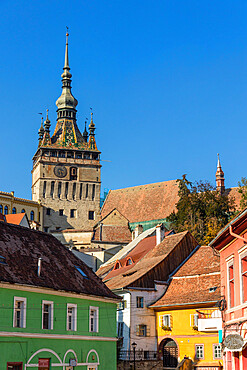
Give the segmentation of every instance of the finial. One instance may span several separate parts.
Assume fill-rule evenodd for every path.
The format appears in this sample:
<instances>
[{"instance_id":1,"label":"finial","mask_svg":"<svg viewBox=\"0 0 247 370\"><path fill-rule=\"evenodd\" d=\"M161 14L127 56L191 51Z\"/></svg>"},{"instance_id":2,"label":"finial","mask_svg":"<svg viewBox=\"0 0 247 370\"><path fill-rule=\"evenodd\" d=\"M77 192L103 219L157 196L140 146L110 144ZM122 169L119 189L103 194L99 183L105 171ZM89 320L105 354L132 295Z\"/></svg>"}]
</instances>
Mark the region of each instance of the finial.
<instances>
[{"instance_id":1,"label":"finial","mask_svg":"<svg viewBox=\"0 0 247 370\"><path fill-rule=\"evenodd\" d=\"M46 132L50 132L50 125L51 127L50 121L48 117L48 112L49 110L48 109L46 110L47 114L46 119L44 123L45 130Z\"/></svg>"},{"instance_id":2,"label":"finial","mask_svg":"<svg viewBox=\"0 0 247 370\"><path fill-rule=\"evenodd\" d=\"M42 113L38 113L41 115L41 124L40 128L38 132L39 138L39 139L40 144L42 140L44 135L43 119Z\"/></svg>"},{"instance_id":3,"label":"finial","mask_svg":"<svg viewBox=\"0 0 247 370\"><path fill-rule=\"evenodd\" d=\"M69 66L68 50L68 38L69 34L68 31L68 27L66 26L67 31L66 34L66 45L65 54L65 58L64 69L70 69Z\"/></svg>"},{"instance_id":4,"label":"finial","mask_svg":"<svg viewBox=\"0 0 247 370\"><path fill-rule=\"evenodd\" d=\"M83 134L83 138L84 142L87 142L88 138L88 134L86 124L87 126L87 119L86 117L85 124L85 128Z\"/></svg>"}]
</instances>

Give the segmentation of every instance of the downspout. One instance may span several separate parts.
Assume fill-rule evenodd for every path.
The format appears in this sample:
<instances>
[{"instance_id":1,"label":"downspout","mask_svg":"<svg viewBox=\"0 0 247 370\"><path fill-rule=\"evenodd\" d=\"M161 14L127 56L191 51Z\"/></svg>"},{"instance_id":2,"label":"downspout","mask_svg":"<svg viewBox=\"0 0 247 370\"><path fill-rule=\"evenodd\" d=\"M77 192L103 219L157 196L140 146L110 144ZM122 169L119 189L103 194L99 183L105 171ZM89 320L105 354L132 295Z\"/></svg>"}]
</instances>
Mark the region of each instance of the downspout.
<instances>
[{"instance_id":1,"label":"downspout","mask_svg":"<svg viewBox=\"0 0 247 370\"><path fill-rule=\"evenodd\" d=\"M239 236L239 235L234 233L232 230L232 225L229 225L229 231L230 235L241 240L243 240L247 245L247 239L246 239L243 237Z\"/></svg>"}]
</instances>

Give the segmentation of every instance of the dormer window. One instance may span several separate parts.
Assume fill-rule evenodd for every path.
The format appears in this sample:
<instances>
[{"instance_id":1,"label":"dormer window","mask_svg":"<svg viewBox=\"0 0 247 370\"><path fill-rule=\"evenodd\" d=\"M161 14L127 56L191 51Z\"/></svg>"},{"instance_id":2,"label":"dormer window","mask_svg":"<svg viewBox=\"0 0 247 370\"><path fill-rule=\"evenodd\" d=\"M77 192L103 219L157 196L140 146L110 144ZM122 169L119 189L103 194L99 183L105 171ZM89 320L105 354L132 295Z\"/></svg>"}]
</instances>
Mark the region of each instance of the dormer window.
<instances>
[{"instance_id":1,"label":"dormer window","mask_svg":"<svg viewBox=\"0 0 247 370\"><path fill-rule=\"evenodd\" d=\"M126 266L132 265L133 263L133 262L132 258L128 258L126 262Z\"/></svg>"},{"instance_id":2,"label":"dormer window","mask_svg":"<svg viewBox=\"0 0 247 370\"><path fill-rule=\"evenodd\" d=\"M118 260L115 264L114 269L115 270L120 268L121 266L120 262Z\"/></svg>"}]
</instances>

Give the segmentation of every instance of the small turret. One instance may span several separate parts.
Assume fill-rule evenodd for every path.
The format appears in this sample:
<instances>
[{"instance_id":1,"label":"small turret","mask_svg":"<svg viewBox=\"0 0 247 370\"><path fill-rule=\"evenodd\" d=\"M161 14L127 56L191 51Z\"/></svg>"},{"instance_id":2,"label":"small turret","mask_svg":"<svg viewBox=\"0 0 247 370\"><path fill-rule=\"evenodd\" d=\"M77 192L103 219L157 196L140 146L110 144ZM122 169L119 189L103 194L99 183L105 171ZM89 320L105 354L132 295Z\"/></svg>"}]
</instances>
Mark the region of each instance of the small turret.
<instances>
[{"instance_id":1,"label":"small turret","mask_svg":"<svg viewBox=\"0 0 247 370\"><path fill-rule=\"evenodd\" d=\"M44 121L45 132L50 133L50 125L51 127L50 121L48 117L48 111L49 111L47 108L46 112L47 110L47 114L45 122Z\"/></svg>"},{"instance_id":2,"label":"small turret","mask_svg":"<svg viewBox=\"0 0 247 370\"><path fill-rule=\"evenodd\" d=\"M91 111L91 121L89 125L89 139L88 146L89 144L89 149L96 150L97 150L97 148L95 138L95 125L93 121L93 114Z\"/></svg>"},{"instance_id":3,"label":"small turret","mask_svg":"<svg viewBox=\"0 0 247 370\"><path fill-rule=\"evenodd\" d=\"M88 137L88 132L86 127L87 121L85 121L85 128L83 134L83 139L85 143L87 143Z\"/></svg>"},{"instance_id":4,"label":"small turret","mask_svg":"<svg viewBox=\"0 0 247 370\"><path fill-rule=\"evenodd\" d=\"M40 147L44 134L44 130L45 132L43 125L43 117L41 117L41 124L40 128L38 132L39 137L38 141L39 139L39 145Z\"/></svg>"},{"instance_id":5,"label":"small turret","mask_svg":"<svg viewBox=\"0 0 247 370\"><path fill-rule=\"evenodd\" d=\"M89 127L90 137L92 134L92 136L96 135L94 133L95 129L95 125L93 121L93 114L91 111L91 121L89 125Z\"/></svg>"},{"instance_id":6,"label":"small turret","mask_svg":"<svg viewBox=\"0 0 247 370\"><path fill-rule=\"evenodd\" d=\"M225 186L224 181L225 181L224 177L224 173L221 167L220 159L219 158L219 154L217 154L218 158L217 166L216 177L216 189L219 190L221 194L223 194L225 190Z\"/></svg>"}]
</instances>

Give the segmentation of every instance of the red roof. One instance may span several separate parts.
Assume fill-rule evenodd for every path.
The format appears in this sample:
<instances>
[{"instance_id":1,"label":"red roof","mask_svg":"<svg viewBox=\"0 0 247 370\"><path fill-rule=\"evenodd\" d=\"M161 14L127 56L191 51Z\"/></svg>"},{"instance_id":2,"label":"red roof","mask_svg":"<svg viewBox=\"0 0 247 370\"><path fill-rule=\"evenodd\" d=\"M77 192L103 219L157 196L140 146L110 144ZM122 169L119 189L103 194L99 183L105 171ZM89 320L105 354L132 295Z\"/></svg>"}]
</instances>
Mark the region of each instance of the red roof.
<instances>
[{"instance_id":1,"label":"red roof","mask_svg":"<svg viewBox=\"0 0 247 370\"><path fill-rule=\"evenodd\" d=\"M9 223L17 225L21 225L20 224L22 220L25 216L25 213L19 213L15 214L9 214L5 216L6 218L6 222Z\"/></svg>"},{"instance_id":2,"label":"red roof","mask_svg":"<svg viewBox=\"0 0 247 370\"><path fill-rule=\"evenodd\" d=\"M111 212L115 208L121 212L123 216L127 218L130 223L135 222L164 219L170 215L175 209L179 199L178 192L178 184L176 179L168 181L150 184L115 190L110 190L102 208L101 213L102 218Z\"/></svg>"},{"instance_id":3,"label":"red roof","mask_svg":"<svg viewBox=\"0 0 247 370\"><path fill-rule=\"evenodd\" d=\"M215 254L212 248L208 246L200 246L193 254L179 269L172 278L169 286L164 295L150 307L163 307L175 305L214 302L220 299L220 260L219 256Z\"/></svg>"}]
</instances>

